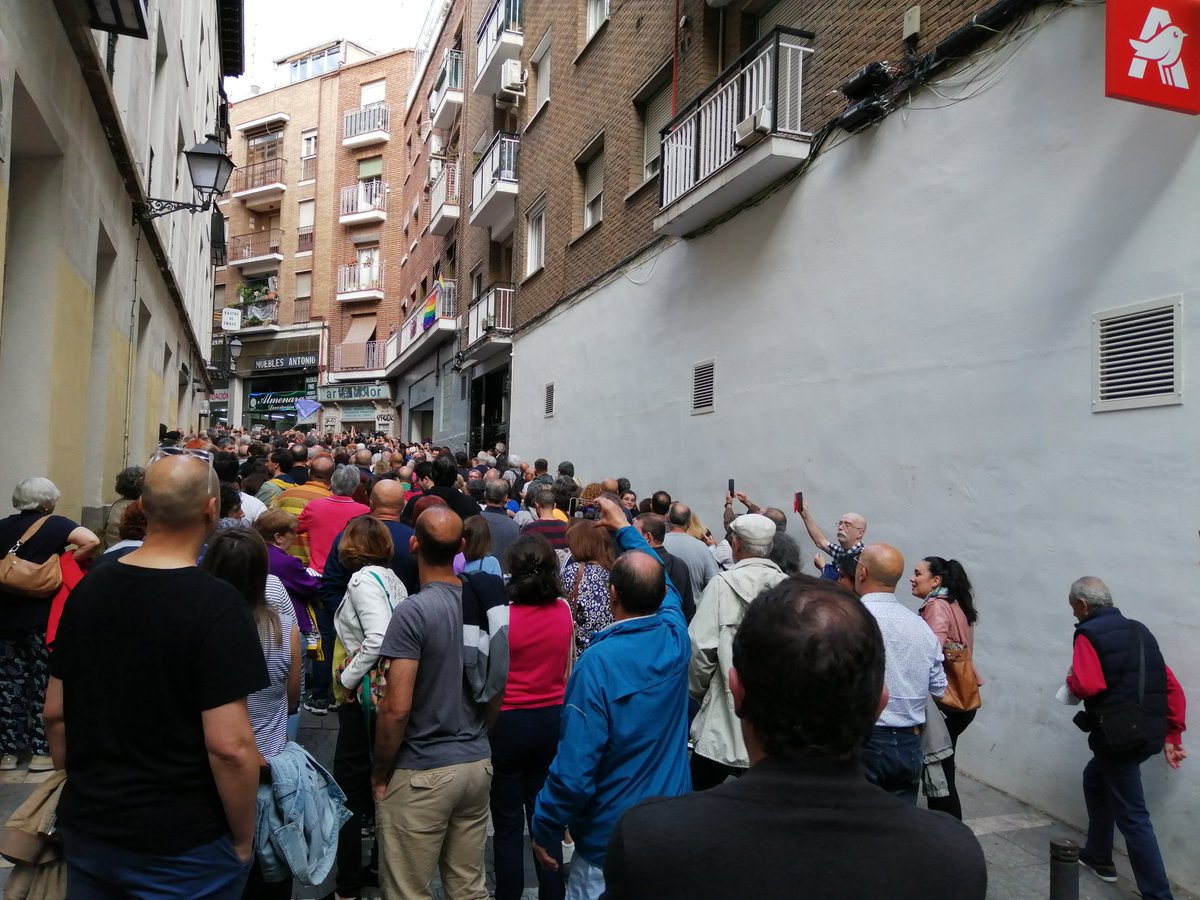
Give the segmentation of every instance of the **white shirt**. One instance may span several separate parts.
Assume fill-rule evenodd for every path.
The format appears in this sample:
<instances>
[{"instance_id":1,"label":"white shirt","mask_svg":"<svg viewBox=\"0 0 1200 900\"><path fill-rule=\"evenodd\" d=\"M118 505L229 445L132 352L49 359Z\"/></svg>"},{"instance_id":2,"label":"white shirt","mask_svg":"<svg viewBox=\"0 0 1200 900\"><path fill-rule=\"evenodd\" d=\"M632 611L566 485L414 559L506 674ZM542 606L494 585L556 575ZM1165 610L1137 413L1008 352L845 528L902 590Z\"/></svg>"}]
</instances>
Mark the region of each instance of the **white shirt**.
<instances>
[{"instance_id":1,"label":"white shirt","mask_svg":"<svg viewBox=\"0 0 1200 900\"><path fill-rule=\"evenodd\" d=\"M243 517L247 525L253 524L256 518L267 510L266 505L255 497L244 492L240 492L241 506L243 513Z\"/></svg>"},{"instance_id":2,"label":"white shirt","mask_svg":"<svg viewBox=\"0 0 1200 900\"><path fill-rule=\"evenodd\" d=\"M861 601L877 620L882 634L886 652L885 679L890 699L875 725L890 727L905 728L925 724L926 699L931 694L937 698L944 694L946 685L942 648L937 638L921 617L904 606L890 593L869 593L862 596Z\"/></svg>"}]
</instances>

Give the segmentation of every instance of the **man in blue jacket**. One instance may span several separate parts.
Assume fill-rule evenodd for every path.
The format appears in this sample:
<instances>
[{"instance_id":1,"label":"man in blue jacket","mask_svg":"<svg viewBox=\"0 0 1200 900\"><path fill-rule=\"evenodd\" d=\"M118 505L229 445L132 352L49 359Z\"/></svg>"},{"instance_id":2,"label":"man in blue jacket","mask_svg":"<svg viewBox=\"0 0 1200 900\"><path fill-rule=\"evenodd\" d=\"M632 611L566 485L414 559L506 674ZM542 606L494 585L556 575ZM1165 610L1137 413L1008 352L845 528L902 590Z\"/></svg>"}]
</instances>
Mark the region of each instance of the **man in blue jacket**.
<instances>
[{"instance_id":1,"label":"man in blue jacket","mask_svg":"<svg viewBox=\"0 0 1200 900\"><path fill-rule=\"evenodd\" d=\"M558 848L568 827L576 847L571 865L567 893L568 900L594 900L604 892L603 868L607 844L618 819L629 808L647 797L683 795L691 790L687 753L687 674L691 648L679 593L665 573L661 560L628 520L619 505L603 497L597 500L603 515L597 524L614 532L622 553L610 573L613 624L593 636L591 645L576 664L566 690L557 754L537 800L531 826L534 854L543 865L556 870L558 862L545 848Z\"/></svg>"}]
</instances>

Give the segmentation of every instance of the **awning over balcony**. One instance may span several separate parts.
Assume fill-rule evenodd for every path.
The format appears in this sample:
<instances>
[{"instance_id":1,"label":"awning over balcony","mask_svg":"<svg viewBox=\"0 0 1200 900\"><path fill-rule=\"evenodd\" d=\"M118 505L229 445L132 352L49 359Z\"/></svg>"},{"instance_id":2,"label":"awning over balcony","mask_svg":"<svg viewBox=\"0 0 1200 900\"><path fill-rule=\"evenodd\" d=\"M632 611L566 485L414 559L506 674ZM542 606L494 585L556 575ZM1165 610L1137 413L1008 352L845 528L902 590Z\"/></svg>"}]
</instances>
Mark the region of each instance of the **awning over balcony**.
<instances>
[{"instance_id":1,"label":"awning over balcony","mask_svg":"<svg viewBox=\"0 0 1200 900\"><path fill-rule=\"evenodd\" d=\"M345 344L366 343L376 330L377 315L364 315L352 318L350 327L343 342Z\"/></svg>"}]
</instances>

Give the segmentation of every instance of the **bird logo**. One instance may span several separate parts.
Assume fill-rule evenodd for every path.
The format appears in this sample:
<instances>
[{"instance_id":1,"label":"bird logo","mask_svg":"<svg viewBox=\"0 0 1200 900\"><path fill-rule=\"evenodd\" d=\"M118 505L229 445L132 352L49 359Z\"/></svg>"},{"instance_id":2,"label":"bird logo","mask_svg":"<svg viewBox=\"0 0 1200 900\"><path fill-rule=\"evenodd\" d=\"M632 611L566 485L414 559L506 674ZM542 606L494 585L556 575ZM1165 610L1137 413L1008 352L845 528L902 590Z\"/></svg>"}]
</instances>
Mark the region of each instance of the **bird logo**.
<instances>
[{"instance_id":1,"label":"bird logo","mask_svg":"<svg viewBox=\"0 0 1200 900\"><path fill-rule=\"evenodd\" d=\"M1165 85L1187 90L1189 86L1181 55L1184 41L1188 36L1179 26L1172 24L1168 11L1151 7L1139 39L1129 39L1134 52L1129 71L1129 77L1140 79L1144 78L1148 63L1156 63L1161 81Z\"/></svg>"}]
</instances>

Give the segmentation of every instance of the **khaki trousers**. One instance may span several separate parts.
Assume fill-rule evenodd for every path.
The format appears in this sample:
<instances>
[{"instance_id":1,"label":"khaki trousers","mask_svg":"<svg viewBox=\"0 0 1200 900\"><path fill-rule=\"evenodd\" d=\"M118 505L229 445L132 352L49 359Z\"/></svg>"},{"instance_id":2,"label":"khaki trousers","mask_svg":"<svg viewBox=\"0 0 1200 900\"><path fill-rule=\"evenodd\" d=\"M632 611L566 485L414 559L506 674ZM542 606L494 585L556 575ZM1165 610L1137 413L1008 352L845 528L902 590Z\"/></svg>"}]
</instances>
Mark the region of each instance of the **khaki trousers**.
<instances>
[{"instance_id":1,"label":"khaki trousers","mask_svg":"<svg viewBox=\"0 0 1200 900\"><path fill-rule=\"evenodd\" d=\"M387 900L427 900L432 897L430 886L435 867L439 869L446 896L450 900L488 900L484 862L492 766L489 758L480 761L427 770L396 769L383 799L377 802L377 837L380 849L380 887Z\"/></svg>"}]
</instances>

